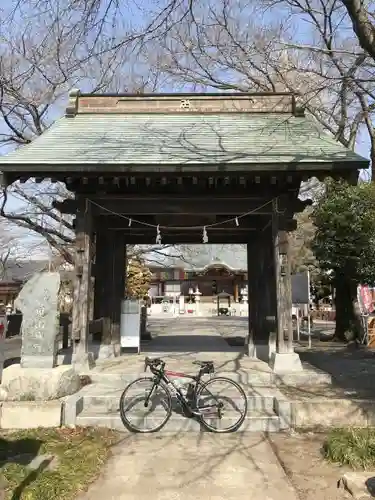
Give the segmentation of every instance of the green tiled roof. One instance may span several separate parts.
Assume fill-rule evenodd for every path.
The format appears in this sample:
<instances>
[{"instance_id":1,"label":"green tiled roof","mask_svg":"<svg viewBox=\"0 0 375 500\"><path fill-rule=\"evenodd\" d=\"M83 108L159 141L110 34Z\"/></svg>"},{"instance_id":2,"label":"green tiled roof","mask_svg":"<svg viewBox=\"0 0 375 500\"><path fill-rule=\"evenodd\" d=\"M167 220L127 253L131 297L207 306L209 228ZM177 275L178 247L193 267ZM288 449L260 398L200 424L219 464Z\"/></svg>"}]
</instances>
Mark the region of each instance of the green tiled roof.
<instances>
[{"instance_id":1,"label":"green tiled roof","mask_svg":"<svg viewBox=\"0 0 375 500\"><path fill-rule=\"evenodd\" d=\"M246 245L234 244L227 245L223 244L203 244L199 245L185 245L185 248L179 249L185 258L183 259L177 257L167 256L159 260L158 264L155 264L155 257L151 253L149 263L146 255L146 261L151 267L174 268L178 268L186 270L201 270L211 265L219 264L224 265L233 270L247 270L247 252Z\"/></svg>"},{"instance_id":2,"label":"green tiled roof","mask_svg":"<svg viewBox=\"0 0 375 500\"><path fill-rule=\"evenodd\" d=\"M62 117L47 131L30 144L0 158L0 167L7 171L6 164L20 165L99 164L144 165L158 164L253 164L255 169L257 164L276 164L329 162L365 162L364 158L345 148L321 129L310 116L297 117L280 114L221 113L213 115L207 114L79 114L73 118Z\"/></svg>"}]
</instances>

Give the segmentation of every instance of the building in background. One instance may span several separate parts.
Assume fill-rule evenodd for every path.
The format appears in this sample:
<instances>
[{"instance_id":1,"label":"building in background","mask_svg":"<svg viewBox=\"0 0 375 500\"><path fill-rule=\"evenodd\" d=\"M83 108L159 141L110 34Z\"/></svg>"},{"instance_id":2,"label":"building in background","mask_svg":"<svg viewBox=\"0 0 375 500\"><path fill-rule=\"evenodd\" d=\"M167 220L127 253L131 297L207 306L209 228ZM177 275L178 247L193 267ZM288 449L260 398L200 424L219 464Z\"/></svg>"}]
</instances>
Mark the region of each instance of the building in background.
<instances>
[{"instance_id":1,"label":"building in background","mask_svg":"<svg viewBox=\"0 0 375 500\"><path fill-rule=\"evenodd\" d=\"M176 258L167 258L160 265L150 264L149 266L152 273L150 292L151 297L155 300L165 297L176 297L182 295L189 300L194 300L193 295L198 286L202 302L212 302L218 293L227 292L234 302L240 302L242 298L242 293L247 281L247 253L245 245L220 245L206 244L199 246L195 256L190 257L185 260Z\"/></svg>"},{"instance_id":2,"label":"building in background","mask_svg":"<svg viewBox=\"0 0 375 500\"><path fill-rule=\"evenodd\" d=\"M8 260L2 267L0 279L0 303L12 305L23 285L34 273L48 269L49 261L45 260L40 260L18 261Z\"/></svg>"}]
</instances>

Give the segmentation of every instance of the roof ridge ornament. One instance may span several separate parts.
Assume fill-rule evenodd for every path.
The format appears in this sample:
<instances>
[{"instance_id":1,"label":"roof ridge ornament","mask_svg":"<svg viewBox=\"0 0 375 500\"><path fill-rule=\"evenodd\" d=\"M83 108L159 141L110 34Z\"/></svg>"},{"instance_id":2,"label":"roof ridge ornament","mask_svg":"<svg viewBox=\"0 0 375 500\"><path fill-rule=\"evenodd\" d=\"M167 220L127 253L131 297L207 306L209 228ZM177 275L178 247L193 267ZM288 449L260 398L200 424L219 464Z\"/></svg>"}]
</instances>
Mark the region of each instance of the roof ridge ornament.
<instances>
[{"instance_id":1,"label":"roof ridge ornament","mask_svg":"<svg viewBox=\"0 0 375 500\"><path fill-rule=\"evenodd\" d=\"M296 92L292 94L292 112L293 116L298 117L304 117L305 115L305 109L304 105L301 104L301 96L300 92Z\"/></svg>"},{"instance_id":2,"label":"roof ridge ornament","mask_svg":"<svg viewBox=\"0 0 375 500\"><path fill-rule=\"evenodd\" d=\"M80 89L72 89L69 93L69 100L67 108L66 106L65 116L71 118L71 117L75 117L78 112L78 100L81 93Z\"/></svg>"}]
</instances>

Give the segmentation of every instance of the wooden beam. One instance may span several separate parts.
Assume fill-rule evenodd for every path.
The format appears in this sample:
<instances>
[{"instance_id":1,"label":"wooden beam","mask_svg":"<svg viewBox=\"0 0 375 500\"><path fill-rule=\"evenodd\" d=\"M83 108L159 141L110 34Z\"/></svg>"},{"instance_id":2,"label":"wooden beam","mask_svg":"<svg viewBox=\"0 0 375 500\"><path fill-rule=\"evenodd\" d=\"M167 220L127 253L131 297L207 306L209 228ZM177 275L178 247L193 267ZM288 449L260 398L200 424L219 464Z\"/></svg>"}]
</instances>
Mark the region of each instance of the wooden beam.
<instances>
[{"instance_id":1,"label":"wooden beam","mask_svg":"<svg viewBox=\"0 0 375 500\"><path fill-rule=\"evenodd\" d=\"M127 218L117 216L99 217L95 218L95 226L98 227L104 226L113 230L124 230L127 234L150 233L155 234L158 223L163 233L176 233L192 232L201 233L205 225L208 233L217 233L219 232L236 234L241 232L262 230L265 226L271 222L271 216L245 217L239 220L239 225L237 226L235 220L231 220L231 216L221 216L209 218L201 217L188 218L183 216L174 218L161 220L158 216L154 217L150 216L139 216L141 215ZM290 224L290 219L279 215L278 218L280 226ZM131 219L131 224L129 227L129 219ZM209 226L215 224L213 227Z\"/></svg>"},{"instance_id":2,"label":"wooden beam","mask_svg":"<svg viewBox=\"0 0 375 500\"><path fill-rule=\"evenodd\" d=\"M93 197L93 211L98 215L110 215L113 213L127 215L169 215L173 214L177 215L192 214L223 215L230 215L237 216L251 211L251 215L272 214L272 197L265 198L259 197L251 197L241 198L240 196L224 197L212 197L206 196L202 197L192 196L188 198L170 196L166 195L162 197L145 196L147 197L127 197L117 198L111 197L101 198ZM69 199L62 202L55 202L54 207L64 213L74 213L74 204Z\"/></svg>"},{"instance_id":3,"label":"wooden beam","mask_svg":"<svg viewBox=\"0 0 375 500\"><path fill-rule=\"evenodd\" d=\"M129 228L129 222L126 220L113 217L114 218L105 218L97 219L97 228L102 220L101 224L105 224L108 229L113 230L123 230L127 235L150 234L156 234L156 225L153 221L149 223L155 225L152 228L133 222ZM265 224L263 220L258 221L254 218L254 222L245 223L241 226L237 227L233 224L220 225L206 228L208 234L216 234L221 233L231 235L245 233L248 231L257 231L263 228ZM193 233L202 234L204 224L199 224L199 228L193 226L189 227L184 225L184 220L181 218L181 225L173 227L160 227L162 234L171 234L186 233L188 234Z\"/></svg>"},{"instance_id":4,"label":"wooden beam","mask_svg":"<svg viewBox=\"0 0 375 500\"><path fill-rule=\"evenodd\" d=\"M109 195L103 198L99 197L93 198L92 207L93 213L97 215L110 216L114 213L135 217L143 215L184 215L195 214L237 216L249 212L251 216L272 215L272 198L254 197L207 196L203 197L149 196L144 197L128 196L117 197ZM286 200L279 210L288 210L291 214L302 211L307 206L311 204L311 200ZM75 214L77 207L77 202L73 199L67 199L61 202L55 200L52 204L53 208L65 214Z\"/></svg>"},{"instance_id":5,"label":"wooden beam","mask_svg":"<svg viewBox=\"0 0 375 500\"><path fill-rule=\"evenodd\" d=\"M194 233L185 233L181 234L162 234L162 244L203 244L202 235ZM242 232L244 233L232 234L226 234L220 233L208 235L208 243L225 244L242 244L247 242L248 238L248 233ZM146 244L151 245L155 244L155 238L156 234L147 234L141 233L129 235L125 233L126 242L131 245L138 244Z\"/></svg>"}]
</instances>

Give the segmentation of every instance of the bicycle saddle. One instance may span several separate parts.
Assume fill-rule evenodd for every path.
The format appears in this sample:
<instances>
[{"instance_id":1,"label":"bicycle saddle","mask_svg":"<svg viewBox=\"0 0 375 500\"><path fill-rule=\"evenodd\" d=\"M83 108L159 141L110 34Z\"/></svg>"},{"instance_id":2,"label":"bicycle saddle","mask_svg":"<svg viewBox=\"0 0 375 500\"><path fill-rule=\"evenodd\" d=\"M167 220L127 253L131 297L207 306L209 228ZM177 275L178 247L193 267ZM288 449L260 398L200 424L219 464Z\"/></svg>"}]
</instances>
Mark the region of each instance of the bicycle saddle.
<instances>
[{"instance_id":1,"label":"bicycle saddle","mask_svg":"<svg viewBox=\"0 0 375 500\"><path fill-rule=\"evenodd\" d=\"M193 361L193 364L203 367L209 366L213 366L214 362L212 361L203 361L195 360L197 361Z\"/></svg>"}]
</instances>

